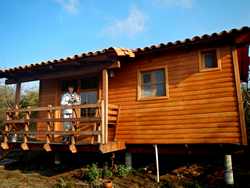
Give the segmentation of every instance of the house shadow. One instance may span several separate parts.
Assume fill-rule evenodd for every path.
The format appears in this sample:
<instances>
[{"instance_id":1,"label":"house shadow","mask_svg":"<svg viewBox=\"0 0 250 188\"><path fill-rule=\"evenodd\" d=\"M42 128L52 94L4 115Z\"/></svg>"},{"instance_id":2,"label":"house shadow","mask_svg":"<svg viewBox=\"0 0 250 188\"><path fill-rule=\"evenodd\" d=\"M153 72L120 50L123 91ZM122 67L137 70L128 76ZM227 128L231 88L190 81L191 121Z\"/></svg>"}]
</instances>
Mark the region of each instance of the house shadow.
<instances>
[{"instance_id":1,"label":"house shadow","mask_svg":"<svg viewBox=\"0 0 250 188\"><path fill-rule=\"evenodd\" d=\"M33 151L22 151L13 151L8 154L1 162L0 160L0 165L4 166L5 170L13 171L18 170L25 174L36 173L43 176L50 177L59 175L73 171L78 170L76 171L81 171L82 168L86 168L86 166L91 164L96 163L101 166L108 162L109 163L111 159L111 155L109 154L104 155L100 153L81 153L73 154L70 152L62 152L58 153L52 152L46 152L41 150ZM55 164L55 154L60 160L60 164Z\"/></svg>"}]
</instances>

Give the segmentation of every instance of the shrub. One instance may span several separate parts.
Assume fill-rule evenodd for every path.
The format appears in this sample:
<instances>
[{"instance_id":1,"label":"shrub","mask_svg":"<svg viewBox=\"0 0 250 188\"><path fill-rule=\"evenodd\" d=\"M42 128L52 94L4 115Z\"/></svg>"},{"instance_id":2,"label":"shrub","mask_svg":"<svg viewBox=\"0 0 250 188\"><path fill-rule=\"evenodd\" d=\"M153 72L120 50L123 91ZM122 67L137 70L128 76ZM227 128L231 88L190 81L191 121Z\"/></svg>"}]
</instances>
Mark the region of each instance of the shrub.
<instances>
[{"instance_id":1,"label":"shrub","mask_svg":"<svg viewBox=\"0 0 250 188\"><path fill-rule=\"evenodd\" d=\"M89 167L87 168L89 168L87 172L85 173L84 177L87 181L91 183L96 181L97 180L101 177L101 173L100 168L99 170L96 164L93 164Z\"/></svg>"},{"instance_id":2,"label":"shrub","mask_svg":"<svg viewBox=\"0 0 250 188\"><path fill-rule=\"evenodd\" d=\"M112 171L108 169L104 169L102 172L103 179L104 178L111 178L113 175Z\"/></svg>"},{"instance_id":3,"label":"shrub","mask_svg":"<svg viewBox=\"0 0 250 188\"><path fill-rule=\"evenodd\" d=\"M131 173L132 169L132 168L126 165L118 165L116 171L116 175L122 177L127 176Z\"/></svg>"}]
</instances>

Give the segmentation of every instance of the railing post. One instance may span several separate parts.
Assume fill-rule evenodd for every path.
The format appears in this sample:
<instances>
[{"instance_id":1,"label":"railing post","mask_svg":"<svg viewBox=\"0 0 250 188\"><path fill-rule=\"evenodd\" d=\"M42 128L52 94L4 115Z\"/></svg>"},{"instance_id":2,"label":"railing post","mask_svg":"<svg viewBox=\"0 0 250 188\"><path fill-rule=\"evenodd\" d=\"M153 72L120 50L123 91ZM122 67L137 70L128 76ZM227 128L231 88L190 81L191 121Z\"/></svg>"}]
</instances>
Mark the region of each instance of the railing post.
<instances>
[{"instance_id":1,"label":"railing post","mask_svg":"<svg viewBox=\"0 0 250 188\"><path fill-rule=\"evenodd\" d=\"M76 131L75 127L76 122L77 124L76 119L74 123L75 123L74 125L73 122L71 122L72 126L72 134L70 138L71 138L71 143L69 147L69 148L72 153L76 153L77 151L75 144L76 144L75 139L75 131ZM72 107L72 118L77 118L75 109L76 108Z\"/></svg>"},{"instance_id":2,"label":"railing post","mask_svg":"<svg viewBox=\"0 0 250 188\"><path fill-rule=\"evenodd\" d=\"M96 112L97 117L101 117L102 118L102 100L100 101L99 99L98 103L97 114ZM97 125L98 129L99 133L101 130L101 128L102 120L101 118L101 122L98 122L98 127ZM102 135L98 134L97 139L97 143L101 143L101 136Z\"/></svg>"}]
</instances>

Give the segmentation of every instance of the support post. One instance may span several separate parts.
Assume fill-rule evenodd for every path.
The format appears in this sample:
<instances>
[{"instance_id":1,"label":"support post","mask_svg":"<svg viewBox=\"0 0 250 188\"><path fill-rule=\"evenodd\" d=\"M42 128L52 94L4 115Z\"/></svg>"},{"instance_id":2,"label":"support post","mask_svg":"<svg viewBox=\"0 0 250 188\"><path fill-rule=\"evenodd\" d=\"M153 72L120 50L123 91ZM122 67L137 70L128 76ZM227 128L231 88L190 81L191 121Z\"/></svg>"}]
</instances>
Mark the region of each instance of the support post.
<instances>
[{"instance_id":1,"label":"support post","mask_svg":"<svg viewBox=\"0 0 250 188\"><path fill-rule=\"evenodd\" d=\"M224 175L225 183L228 185L234 185L233 171L232 164L232 160L231 155L225 155L224 162L224 166L225 170L224 171Z\"/></svg>"},{"instance_id":2,"label":"support post","mask_svg":"<svg viewBox=\"0 0 250 188\"><path fill-rule=\"evenodd\" d=\"M130 152L126 151L125 156L125 162L126 166L132 167L132 154Z\"/></svg>"},{"instance_id":3,"label":"support post","mask_svg":"<svg viewBox=\"0 0 250 188\"><path fill-rule=\"evenodd\" d=\"M21 91L21 82L17 82L16 85L15 98L15 104L18 105L19 105L20 101Z\"/></svg>"},{"instance_id":4,"label":"support post","mask_svg":"<svg viewBox=\"0 0 250 188\"><path fill-rule=\"evenodd\" d=\"M108 73L107 69L103 69L102 74L103 89L103 93L104 107L104 115L103 119L105 127L104 134L105 135L104 138L104 143L107 144L108 142Z\"/></svg>"},{"instance_id":5,"label":"support post","mask_svg":"<svg viewBox=\"0 0 250 188\"><path fill-rule=\"evenodd\" d=\"M235 82L236 91L238 104L239 117L240 121L241 137L242 143L243 145L247 145L248 140L247 139L247 135L245 119L245 114L243 104L243 102L241 90L241 83L240 78L239 65L238 58L237 49L235 46L232 50L232 54L234 70Z\"/></svg>"},{"instance_id":6,"label":"support post","mask_svg":"<svg viewBox=\"0 0 250 188\"><path fill-rule=\"evenodd\" d=\"M157 144L154 144L155 153L156 165L156 166L157 175L156 180L158 184L160 182L159 175L159 165L158 152L158 148Z\"/></svg>"}]
</instances>

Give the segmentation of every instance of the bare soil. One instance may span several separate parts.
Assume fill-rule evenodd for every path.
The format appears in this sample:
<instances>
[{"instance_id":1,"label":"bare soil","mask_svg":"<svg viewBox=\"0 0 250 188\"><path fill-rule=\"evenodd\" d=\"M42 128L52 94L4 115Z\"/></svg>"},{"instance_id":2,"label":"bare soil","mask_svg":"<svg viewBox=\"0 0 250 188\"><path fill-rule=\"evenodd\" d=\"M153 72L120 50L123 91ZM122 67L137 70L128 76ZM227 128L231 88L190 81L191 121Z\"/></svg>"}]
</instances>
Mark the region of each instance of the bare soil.
<instances>
[{"instance_id":1,"label":"bare soil","mask_svg":"<svg viewBox=\"0 0 250 188\"><path fill-rule=\"evenodd\" d=\"M108 155L101 157L95 154L87 156L66 154L60 158L62 162L60 165L54 165L54 155L39 151L36 153L20 153L20 152L8 154L4 160L0 161L0 188L31 188L80 187L102 187L103 179L98 180L95 184L89 184L82 176L83 171L86 170L86 165L94 162L99 164L100 168L106 160L111 165L110 155ZM189 187L187 188L214 187L225 187L224 180L223 156L219 157L193 156L161 156L160 161L161 172L160 173L160 185L155 182L155 175L154 158L151 156L146 156L134 156L135 169L131 174L126 177L120 177L114 176L111 178L115 188L136 188L143 187L147 188L162 187L182 188ZM233 162L235 183L235 187L250 187L250 168L249 155L240 153L233 155ZM121 162L122 156L117 155L117 163ZM142 157L146 159L142 161Z\"/></svg>"}]
</instances>

